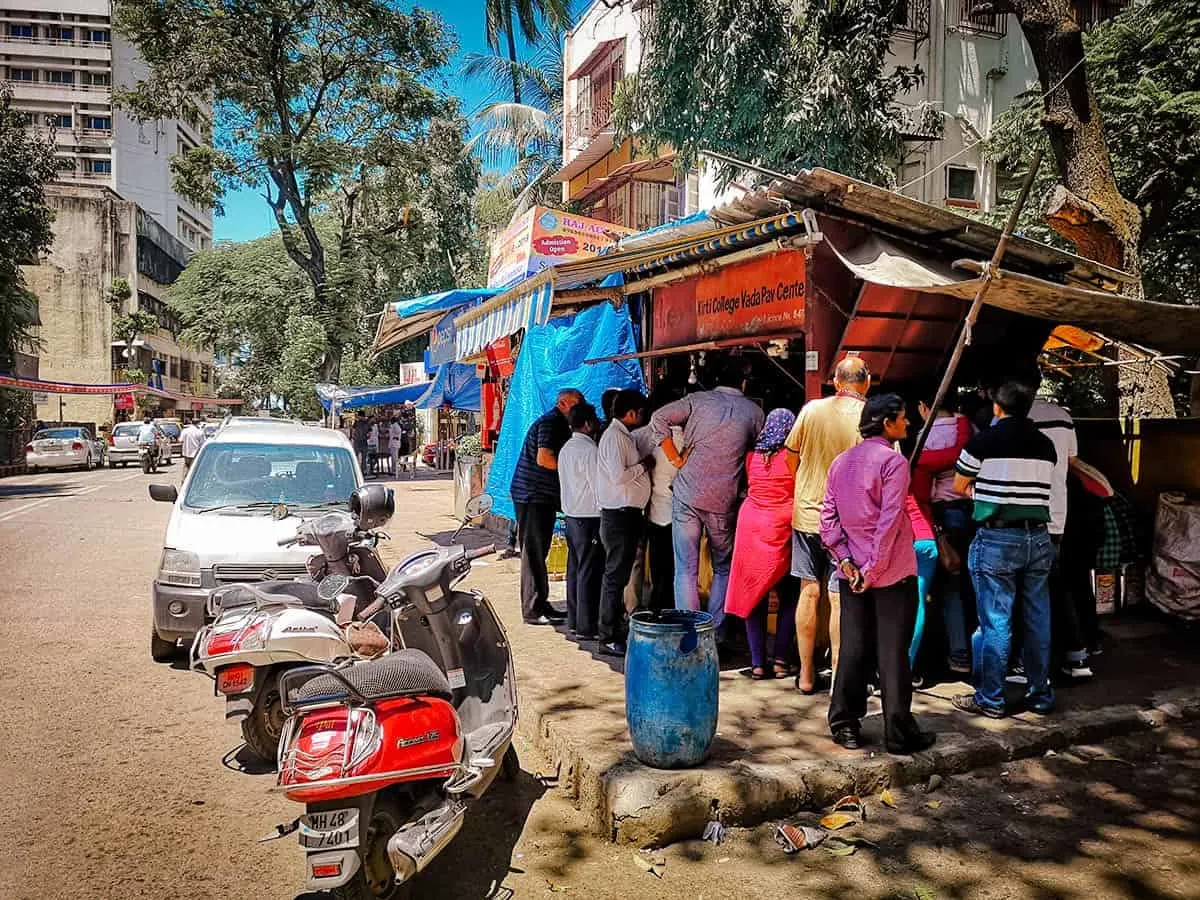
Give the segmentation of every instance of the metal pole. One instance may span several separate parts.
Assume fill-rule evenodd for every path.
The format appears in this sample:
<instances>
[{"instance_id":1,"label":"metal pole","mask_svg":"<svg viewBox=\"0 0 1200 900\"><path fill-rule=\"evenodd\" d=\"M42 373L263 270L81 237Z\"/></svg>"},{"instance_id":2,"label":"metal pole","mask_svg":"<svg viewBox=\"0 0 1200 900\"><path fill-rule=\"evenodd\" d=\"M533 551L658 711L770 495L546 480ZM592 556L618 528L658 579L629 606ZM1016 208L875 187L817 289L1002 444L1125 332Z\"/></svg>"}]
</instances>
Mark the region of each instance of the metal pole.
<instances>
[{"instance_id":1,"label":"metal pole","mask_svg":"<svg viewBox=\"0 0 1200 900\"><path fill-rule=\"evenodd\" d=\"M1036 153L1023 184L1018 198L1011 211L992 257L983 273L982 281L964 319L963 326L935 396L929 416L923 425L913 449L909 462L914 468L925 445L937 412L948 393L965 348L971 341L973 328L976 322L985 296L998 269L1016 225L1017 219L1027 200L1044 152L1039 148Z\"/></svg>"}]
</instances>

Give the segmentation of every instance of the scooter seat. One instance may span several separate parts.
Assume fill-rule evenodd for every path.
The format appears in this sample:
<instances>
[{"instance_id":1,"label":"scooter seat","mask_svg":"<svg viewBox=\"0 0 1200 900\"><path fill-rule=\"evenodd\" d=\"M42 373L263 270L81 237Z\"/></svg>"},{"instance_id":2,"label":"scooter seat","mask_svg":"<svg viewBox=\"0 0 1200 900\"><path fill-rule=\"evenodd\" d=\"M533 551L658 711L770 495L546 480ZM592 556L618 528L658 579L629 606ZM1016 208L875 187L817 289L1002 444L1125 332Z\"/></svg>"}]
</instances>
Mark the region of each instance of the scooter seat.
<instances>
[{"instance_id":1,"label":"scooter seat","mask_svg":"<svg viewBox=\"0 0 1200 900\"><path fill-rule=\"evenodd\" d=\"M313 582L278 580L256 583L236 584L220 588L213 592L213 607L223 610L258 604L282 604L299 606L330 615L336 614L338 608L336 600L327 600L318 596L318 584Z\"/></svg>"},{"instance_id":2,"label":"scooter seat","mask_svg":"<svg viewBox=\"0 0 1200 900\"><path fill-rule=\"evenodd\" d=\"M433 696L452 700L452 692L446 676L429 655L417 649L401 649L376 659L360 662L338 672L367 700L373 701L410 696ZM346 699L349 693L342 681L332 675L321 675L310 679L290 694L290 703L294 706L312 705L321 702Z\"/></svg>"}]
</instances>

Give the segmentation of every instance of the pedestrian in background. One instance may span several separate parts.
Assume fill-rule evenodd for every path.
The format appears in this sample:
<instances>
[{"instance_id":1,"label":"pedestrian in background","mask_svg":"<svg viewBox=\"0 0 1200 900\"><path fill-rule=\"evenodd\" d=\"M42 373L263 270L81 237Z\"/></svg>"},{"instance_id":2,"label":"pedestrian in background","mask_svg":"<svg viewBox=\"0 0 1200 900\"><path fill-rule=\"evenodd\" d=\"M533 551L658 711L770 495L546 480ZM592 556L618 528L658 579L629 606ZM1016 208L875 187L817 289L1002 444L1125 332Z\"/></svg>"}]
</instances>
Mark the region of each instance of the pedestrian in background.
<instances>
[{"instance_id":1,"label":"pedestrian in background","mask_svg":"<svg viewBox=\"0 0 1200 900\"><path fill-rule=\"evenodd\" d=\"M661 446L668 461L679 470L673 484L672 532L675 570L674 596L677 609L699 610L699 576L701 536L707 533L714 571L707 611L712 615L720 641L724 637L723 623L738 506L745 475L745 459L762 429L765 417L761 408L743 394L747 380L745 363L733 358L721 370L715 390L692 393L659 409L650 420L653 442ZM674 425L683 429L682 448L670 434Z\"/></svg>"},{"instance_id":2,"label":"pedestrian in background","mask_svg":"<svg viewBox=\"0 0 1200 900\"><path fill-rule=\"evenodd\" d=\"M834 380L836 396L809 400L802 409L786 444L796 465L792 574L800 579L801 587L796 616L796 629L801 669L797 686L805 694L813 694L818 686L815 659L816 632L822 587L827 587L830 607L829 634L833 669L837 668L839 657L839 595L835 573L820 537L821 515L830 465L837 456L860 442L859 425L871 376L868 366L860 357L847 357L837 364Z\"/></svg>"},{"instance_id":3,"label":"pedestrian in background","mask_svg":"<svg viewBox=\"0 0 1200 900\"><path fill-rule=\"evenodd\" d=\"M548 625L566 618L549 603L549 582L546 562L553 533L555 518L561 507L560 486L558 475L558 454L571 436L567 416L573 407L585 400L577 389L564 389L558 393L555 405L535 421L527 433L513 473L510 490L517 517L517 528L521 551L521 594L522 614L526 624Z\"/></svg>"},{"instance_id":4,"label":"pedestrian in background","mask_svg":"<svg viewBox=\"0 0 1200 900\"><path fill-rule=\"evenodd\" d=\"M625 655L624 591L632 573L637 551L644 529L644 512L651 496L651 483L644 456L630 431L642 423L646 402L646 397L637 390L622 390L614 399L612 420L601 437L598 449L597 497L601 511L600 535L605 554L605 568L602 582L599 623L600 654L620 657Z\"/></svg>"},{"instance_id":5,"label":"pedestrian in background","mask_svg":"<svg viewBox=\"0 0 1200 900\"><path fill-rule=\"evenodd\" d=\"M371 474L375 474L378 468L378 464L380 440L380 427L378 417L372 416L369 424L367 436L367 452L369 469Z\"/></svg>"},{"instance_id":6,"label":"pedestrian in background","mask_svg":"<svg viewBox=\"0 0 1200 900\"><path fill-rule=\"evenodd\" d=\"M356 416L353 427L353 446L360 465L361 471L365 479L369 473L368 440L369 424L364 416Z\"/></svg>"},{"instance_id":7,"label":"pedestrian in background","mask_svg":"<svg viewBox=\"0 0 1200 900\"><path fill-rule=\"evenodd\" d=\"M921 731L911 713L912 686L908 652L918 603L913 532L906 506L910 491L910 475L907 461L894 445L907 437L908 421L903 398L893 393L866 399L858 426L863 442L839 455L830 466L821 517L820 536L838 566L840 586L840 658L834 674L828 720L835 743L851 749L861 746L860 725L867 709L867 683L877 664L882 698L885 747L889 753L904 755L926 749L935 742L935 735Z\"/></svg>"},{"instance_id":8,"label":"pedestrian in background","mask_svg":"<svg viewBox=\"0 0 1200 900\"><path fill-rule=\"evenodd\" d=\"M183 458L183 467L182 478L184 480L206 438L202 427L195 419L186 424L181 433L181 451Z\"/></svg>"},{"instance_id":9,"label":"pedestrian in background","mask_svg":"<svg viewBox=\"0 0 1200 900\"><path fill-rule=\"evenodd\" d=\"M751 662L751 678L799 676L792 662L795 638L794 619L799 584L791 577L791 527L794 491L794 467L784 446L796 416L788 409L775 409L769 414L746 463L748 490L739 512L728 589L725 601L725 612L745 619ZM768 593L777 587L779 599L772 674L767 671L766 644L768 613Z\"/></svg>"},{"instance_id":10,"label":"pedestrian in background","mask_svg":"<svg viewBox=\"0 0 1200 900\"><path fill-rule=\"evenodd\" d=\"M598 476L598 446L595 438L601 427L594 407L587 403L578 403L570 411L567 416L572 435L558 455L558 470L568 552L566 575L567 626L569 634L581 640L597 640L601 585L605 566L605 553L600 537L601 514L596 487Z\"/></svg>"},{"instance_id":11,"label":"pedestrian in background","mask_svg":"<svg viewBox=\"0 0 1200 900\"><path fill-rule=\"evenodd\" d=\"M1030 385L1011 380L997 387L992 398L996 424L970 439L956 467L955 491L974 500L973 513L978 529L970 547L969 567L976 595L979 628L974 637L974 693L953 697L953 704L964 711L996 718L1006 716L1005 680L1012 640L1014 603L1020 596L1023 613L1023 661L1027 680L1026 707L1042 714L1053 709L1054 696L1050 680L1051 614L1048 582L1055 553L1046 525L1051 521L1051 494L1057 456L1054 445L1028 417L1035 396Z\"/></svg>"},{"instance_id":12,"label":"pedestrian in background","mask_svg":"<svg viewBox=\"0 0 1200 900\"><path fill-rule=\"evenodd\" d=\"M398 477L400 469L400 458L405 450L405 438L404 431L397 417L393 416L388 427L388 451L391 473L394 478Z\"/></svg>"}]
</instances>

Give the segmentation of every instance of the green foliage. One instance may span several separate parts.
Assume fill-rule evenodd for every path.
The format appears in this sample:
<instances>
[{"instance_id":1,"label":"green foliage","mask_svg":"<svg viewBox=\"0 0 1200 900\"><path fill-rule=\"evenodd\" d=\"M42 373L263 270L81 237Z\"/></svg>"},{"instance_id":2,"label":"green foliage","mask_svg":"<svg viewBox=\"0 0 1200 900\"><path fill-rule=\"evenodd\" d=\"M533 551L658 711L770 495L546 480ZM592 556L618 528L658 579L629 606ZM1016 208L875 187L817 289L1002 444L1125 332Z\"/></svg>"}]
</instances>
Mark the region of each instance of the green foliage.
<instances>
[{"instance_id":1,"label":"green foliage","mask_svg":"<svg viewBox=\"0 0 1200 900\"><path fill-rule=\"evenodd\" d=\"M113 279L107 292L106 299L114 314L119 315L123 313L126 303L132 296L132 287L127 279L118 277Z\"/></svg>"},{"instance_id":2,"label":"green foliage","mask_svg":"<svg viewBox=\"0 0 1200 900\"><path fill-rule=\"evenodd\" d=\"M488 47L496 53L500 52L503 39L507 53L508 67L502 70L502 77L507 78L512 87L512 100L519 105L523 99L523 76L519 68L515 37L519 30L528 43L535 43L542 37L541 26L545 22L552 34L557 35L571 25L570 0L485 0L485 34Z\"/></svg>"},{"instance_id":3,"label":"green foliage","mask_svg":"<svg viewBox=\"0 0 1200 900\"><path fill-rule=\"evenodd\" d=\"M151 334L158 329L158 318L151 313L143 311L135 311L125 315L114 317L112 325L113 340L125 342L126 346L131 346L134 340L143 335Z\"/></svg>"},{"instance_id":4,"label":"green foliage","mask_svg":"<svg viewBox=\"0 0 1200 900\"><path fill-rule=\"evenodd\" d=\"M29 132L24 117L10 107L11 93L7 86L0 86L0 370L8 370L12 364L12 354L23 346L31 346L33 339L30 329L36 307L36 299L26 286L20 269L21 265L36 264L38 257L49 249L53 239L52 225L53 215L45 201L44 186L54 179L57 170L52 143L40 139Z\"/></svg>"},{"instance_id":5,"label":"green foliage","mask_svg":"<svg viewBox=\"0 0 1200 900\"><path fill-rule=\"evenodd\" d=\"M284 332L284 347L279 366L272 383L273 393L283 400L288 410L295 416L312 419L321 416L321 407L313 389L314 379L322 364L328 349L328 342L323 325L312 315L290 315L286 322Z\"/></svg>"},{"instance_id":6,"label":"green foliage","mask_svg":"<svg viewBox=\"0 0 1200 900\"><path fill-rule=\"evenodd\" d=\"M467 54L462 72L469 78L494 86L485 105L475 116L476 133L467 146L490 168L500 173L491 190L491 203L505 210L504 221L538 203L555 205L561 196L558 186L547 181L561 166L562 148L564 57L562 35L556 31L543 36L529 61L511 61L497 54Z\"/></svg>"},{"instance_id":7,"label":"green foliage","mask_svg":"<svg viewBox=\"0 0 1200 900\"><path fill-rule=\"evenodd\" d=\"M901 123L893 109L896 96L918 83L922 76L917 68L896 67L889 72L886 57L893 29L894 2L859 0L655 0L649 18L648 51L634 89L622 98L618 127L651 143L666 143L681 152L680 166L692 166L700 152L708 148L785 172L820 165L886 186L893 182L891 164L902 154ZM734 175L727 166L720 169L726 179Z\"/></svg>"},{"instance_id":8,"label":"green foliage","mask_svg":"<svg viewBox=\"0 0 1200 900\"><path fill-rule=\"evenodd\" d=\"M163 0L125 0L114 8L115 27L138 47L151 69L148 78L115 97L136 115L149 118L173 115L194 97L212 97L220 124L215 148L197 148L173 159L177 190L199 203L216 206L229 188L248 186L262 191L272 209L286 253L310 281L313 310L307 311L324 327L329 346L323 366L325 377L336 377L345 344L354 330L355 298L362 278L370 276L357 252L365 240L359 222L369 204L366 195L384 171L413 161L412 145L424 138L433 119L453 112L452 102L437 93L428 82L452 51L439 18L418 8L406 13L385 0L221 0L192 4Z\"/></svg>"},{"instance_id":9,"label":"green foliage","mask_svg":"<svg viewBox=\"0 0 1200 900\"><path fill-rule=\"evenodd\" d=\"M1088 78L1104 119L1106 137L1119 190L1140 207L1143 217L1140 249L1146 298L1165 302L1200 303L1200 122L1200 8L1167 0L1135 0L1121 14L1090 29L1084 36ZM1050 147L1040 123L1041 104L1033 103L1012 109L997 121L986 147L987 154L1018 180L1023 176L1038 146ZM1020 223L1023 233L1068 249L1073 249L1041 222L1039 209L1027 206ZM1057 179L1052 167L1044 166L1032 194L1042 197ZM1015 190L1004 196L992 219L998 221L1007 215L1007 204L1015 199Z\"/></svg>"}]
</instances>

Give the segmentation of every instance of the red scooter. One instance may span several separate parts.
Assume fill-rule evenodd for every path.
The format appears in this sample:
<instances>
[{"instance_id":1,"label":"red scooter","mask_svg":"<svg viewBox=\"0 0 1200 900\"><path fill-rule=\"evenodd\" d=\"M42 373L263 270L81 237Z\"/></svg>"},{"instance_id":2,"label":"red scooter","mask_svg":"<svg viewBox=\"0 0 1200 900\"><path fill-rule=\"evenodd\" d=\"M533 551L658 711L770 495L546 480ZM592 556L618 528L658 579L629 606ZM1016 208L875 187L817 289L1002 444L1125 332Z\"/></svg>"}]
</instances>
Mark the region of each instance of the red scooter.
<instances>
[{"instance_id":1,"label":"red scooter","mask_svg":"<svg viewBox=\"0 0 1200 900\"><path fill-rule=\"evenodd\" d=\"M288 671L280 681L289 717L280 742L278 785L290 799L307 804L305 814L288 826L280 826L273 838L296 830L307 852L307 888L332 891L334 898L392 900L442 851L459 831L471 801L481 796L501 770L515 776L518 766L511 743L517 715L515 682L509 645L500 620L482 593L454 589L470 570L472 560L496 551L493 545L469 553L457 546L433 549L404 561L377 589L377 601L357 616L368 619L385 605L392 610L394 651L379 658L337 667L309 667Z\"/></svg>"}]
</instances>

